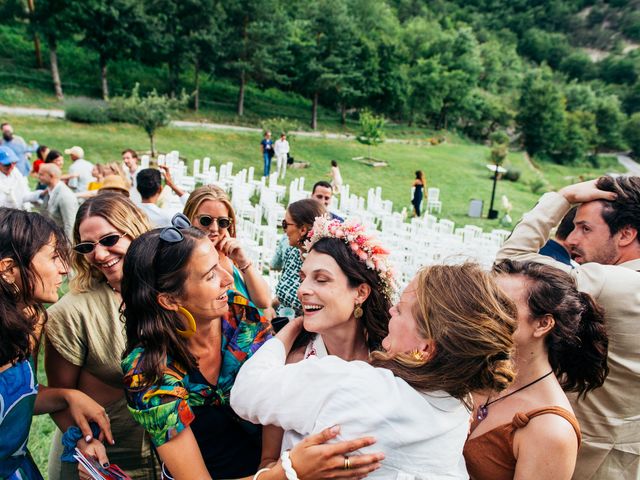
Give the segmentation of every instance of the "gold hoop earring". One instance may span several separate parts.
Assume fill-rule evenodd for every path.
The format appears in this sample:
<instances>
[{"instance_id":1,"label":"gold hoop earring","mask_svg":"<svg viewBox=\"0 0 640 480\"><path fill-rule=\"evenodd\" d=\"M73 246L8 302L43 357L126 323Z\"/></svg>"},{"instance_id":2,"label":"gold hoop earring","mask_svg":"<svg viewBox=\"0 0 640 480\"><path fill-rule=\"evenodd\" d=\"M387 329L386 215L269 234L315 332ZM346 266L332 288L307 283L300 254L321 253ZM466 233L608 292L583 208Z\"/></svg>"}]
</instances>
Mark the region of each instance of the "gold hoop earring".
<instances>
[{"instance_id":1,"label":"gold hoop earring","mask_svg":"<svg viewBox=\"0 0 640 480\"><path fill-rule=\"evenodd\" d=\"M354 308L353 314L356 319L360 319L363 315L363 310L361 304L357 303Z\"/></svg>"},{"instance_id":2,"label":"gold hoop earring","mask_svg":"<svg viewBox=\"0 0 640 480\"><path fill-rule=\"evenodd\" d=\"M196 332L196 323L194 318L192 314L183 306L178 307L178 312L184 316L187 320L189 328L186 330L176 329L177 333L183 338L188 339L193 336Z\"/></svg>"}]
</instances>

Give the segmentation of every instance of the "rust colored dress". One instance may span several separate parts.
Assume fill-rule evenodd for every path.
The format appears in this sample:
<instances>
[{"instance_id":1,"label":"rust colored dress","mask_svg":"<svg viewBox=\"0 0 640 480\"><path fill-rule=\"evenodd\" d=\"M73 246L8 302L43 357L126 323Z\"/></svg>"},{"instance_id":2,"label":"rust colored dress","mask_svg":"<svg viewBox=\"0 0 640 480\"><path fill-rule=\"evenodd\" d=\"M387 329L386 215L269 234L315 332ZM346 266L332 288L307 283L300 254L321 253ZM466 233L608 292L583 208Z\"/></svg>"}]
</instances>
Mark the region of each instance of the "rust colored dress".
<instances>
[{"instance_id":1,"label":"rust colored dress","mask_svg":"<svg viewBox=\"0 0 640 480\"><path fill-rule=\"evenodd\" d=\"M574 415L561 407L553 406L533 410L526 413L516 413L511 423L501 425L477 437L467 440L463 451L469 476L473 480L512 480L515 474L516 460L513 453L513 441L516 430L525 427L531 419L544 414L553 414L561 416L571 424L575 431L578 441L578 446L580 445L581 437L579 425ZM471 433L476 428L479 422L475 419L471 427Z\"/></svg>"}]
</instances>

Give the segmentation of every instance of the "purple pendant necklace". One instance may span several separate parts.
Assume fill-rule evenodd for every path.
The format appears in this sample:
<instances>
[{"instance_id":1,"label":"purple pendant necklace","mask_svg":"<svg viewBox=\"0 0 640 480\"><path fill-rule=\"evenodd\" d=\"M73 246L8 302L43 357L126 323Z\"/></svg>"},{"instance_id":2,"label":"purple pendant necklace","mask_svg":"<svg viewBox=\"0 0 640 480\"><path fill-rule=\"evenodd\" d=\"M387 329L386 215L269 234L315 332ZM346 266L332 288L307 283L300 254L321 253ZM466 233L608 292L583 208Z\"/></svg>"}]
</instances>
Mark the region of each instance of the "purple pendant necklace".
<instances>
[{"instance_id":1,"label":"purple pendant necklace","mask_svg":"<svg viewBox=\"0 0 640 480\"><path fill-rule=\"evenodd\" d=\"M488 413L488 407L493 404L525 389L537 383L552 374L554 370L552 370L547 373L536 379L524 386L508 394L491 401L489 401L491 397L488 397L486 402L481 406L477 410L476 417L479 423L487 417Z\"/></svg>"}]
</instances>

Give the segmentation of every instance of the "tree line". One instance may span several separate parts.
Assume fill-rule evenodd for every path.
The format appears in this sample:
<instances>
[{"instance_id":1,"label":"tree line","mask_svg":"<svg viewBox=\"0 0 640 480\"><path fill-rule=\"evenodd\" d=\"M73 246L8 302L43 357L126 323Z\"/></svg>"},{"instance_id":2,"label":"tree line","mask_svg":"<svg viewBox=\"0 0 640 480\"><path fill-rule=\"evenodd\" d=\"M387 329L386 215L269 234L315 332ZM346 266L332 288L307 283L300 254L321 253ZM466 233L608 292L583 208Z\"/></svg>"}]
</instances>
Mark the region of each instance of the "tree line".
<instances>
[{"instance_id":1,"label":"tree line","mask_svg":"<svg viewBox=\"0 0 640 480\"><path fill-rule=\"evenodd\" d=\"M54 90L59 99L64 96L58 65L57 44L72 39L96 54L102 97L109 99L109 67L114 61L126 59L167 68L166 92L174 96L184 87L191 95L194 108L199 107L201 77L232 79L237 85L236 114L243 116L246 86L273 87L302 95L310 100L310 127L316 129L319 104L337 110L344 122L349 114L367 109L395 121L441 129L455 129L476 140L484 140L498 130L518 138L530 154L560 162L580 161L600 151L630 148L640 154L636 129L640 107L640 50L614 49L600 62L592 61L571 32L588 31L589 22L604 21L615 13L613 6L585 0L530 2L523 0L438 0L194 0L27 0L26 8L16 8L15 18L26 20L35 41L46 41ZM625 30L632 40L640 29L639 16L617 14ZM576 24L580 11L588 11L580 25ZM3 0L7 4L23 0Z\"/></svg>"}]
</instances>

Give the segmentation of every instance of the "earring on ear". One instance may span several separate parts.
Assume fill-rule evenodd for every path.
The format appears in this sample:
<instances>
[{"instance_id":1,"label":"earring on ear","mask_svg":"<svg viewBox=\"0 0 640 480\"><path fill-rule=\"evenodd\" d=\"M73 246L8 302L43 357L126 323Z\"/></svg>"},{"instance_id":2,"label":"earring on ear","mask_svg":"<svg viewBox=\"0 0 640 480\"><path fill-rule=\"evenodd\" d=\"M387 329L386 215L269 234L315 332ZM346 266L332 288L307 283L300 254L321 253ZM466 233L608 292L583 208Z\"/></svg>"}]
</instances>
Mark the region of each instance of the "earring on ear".
<instances>
[{"instance_id":1,"label":"earring on ear","mask_svg":"<svg viewBox=\"0 0 640 480\"><path fill-rule=\"evenodd\" d=\"M415 349L410 352L409 353L413 360L420 362L424 360L424 354L423 352L416 349Z\"/></svg>"},{"instance_id":2,"label":"earring on ear","mask_svg":"<svg viewBox=\"0 0 640 480\"><path fill-rule=\"evenodd\" d=\"M353 314L356 319L360 319L363 315L363 311L362 306L360 303L356 303L354 309Z\"/></svg>"},{"instance_id":3,"label":"earring on ear","mask_svg":"<svg viewBox=\"0 0 640 480\"><path fill-rule=\"evenodd\" d=\"M180 306L177 311L184 316L187 320L189 328L186 330L176 329L177 333L184 338L187 339L193 336L196 332L196 323L194 318L192 314L184 307Z\"/></svg>"}]
</instances>

